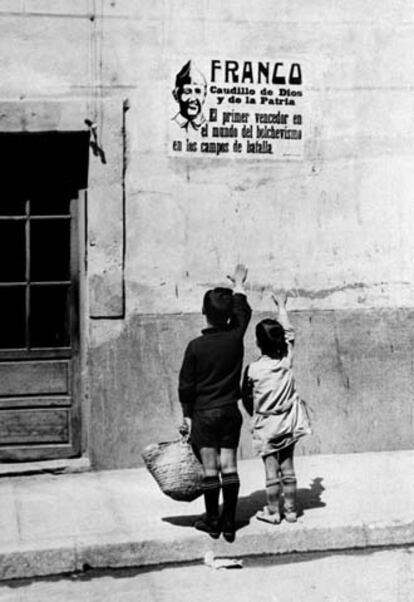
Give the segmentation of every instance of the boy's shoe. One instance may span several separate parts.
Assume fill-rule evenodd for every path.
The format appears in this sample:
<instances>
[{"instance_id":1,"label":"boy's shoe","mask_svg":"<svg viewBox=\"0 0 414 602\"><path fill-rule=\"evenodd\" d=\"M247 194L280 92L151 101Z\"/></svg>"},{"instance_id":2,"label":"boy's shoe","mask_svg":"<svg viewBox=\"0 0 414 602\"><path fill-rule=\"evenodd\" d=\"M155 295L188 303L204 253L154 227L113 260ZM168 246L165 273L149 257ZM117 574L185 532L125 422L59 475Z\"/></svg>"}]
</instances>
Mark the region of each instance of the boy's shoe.
<instances>
[{"instance_id":1,"label":"boy's shoe","mask_svg":"<svg viewBox=\"0 0 414 602\"><path fill-rule=\"evenodd\" d=\"M236 530L234 521L223 521L222 524L221 528L223 536L226 541L230 543L233 543L235 539L235 532Z\"/></svg>"},{"instance_id":2,"label":"boy's shoe","mask_svg":"<svg viewBox=\"0 0 414 602\"><path fill-rule=\"evenodd\" d=\"M279 511L270 512L269 506L265 506L262 510L259 510L256 514L256 518L259 520L272 524L280 524L281 521L281 517Z\"/></svg>"},{"instance_id":3,"label":"boy's shoe","mask_svg":"<svg viewBox=\"0 0 414 602\"><path fill-rule=\"evenodd\" d=\"M193 526L198 530L208 533L213 539L218 539L220 535L220 523L218 518L211 518L207 516L203 516L196 520Z\"/></svg>"}]
</instances>

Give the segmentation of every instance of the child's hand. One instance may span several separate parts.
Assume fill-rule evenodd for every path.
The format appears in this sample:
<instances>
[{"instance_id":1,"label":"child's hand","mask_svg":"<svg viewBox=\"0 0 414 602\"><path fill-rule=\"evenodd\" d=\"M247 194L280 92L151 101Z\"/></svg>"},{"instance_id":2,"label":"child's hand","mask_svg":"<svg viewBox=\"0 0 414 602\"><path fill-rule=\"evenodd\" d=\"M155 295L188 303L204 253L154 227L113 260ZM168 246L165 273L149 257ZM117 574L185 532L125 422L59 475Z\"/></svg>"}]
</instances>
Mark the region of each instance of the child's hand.
<instances>
[{"instance_id":1,"label":"child's hand","mask_svg":"<svg viewBox=\"0 0 414 602\"><path fill-rule=\"evenodd\" d=\"M285 306L287 302L288 294L286 291L282 291L278 293L272 293L272 299L275 304L278 308L285 307Z\"/></svg>"},{"instance_id":2,"label":"child's hand","mask_svg":"<svg viewBox=\"0 0 414 602\"><path fill-rule=\"evenodd\" d=\"M183 422L178 429L180 434L183 436L188 436L191 432L191 426L192 422L191 418L187 417L183 417Z\"/></svg>"},{"instance_id":3,"label":"child's hand","mask_svg":"<svg viewBox=\"0 0 414 602\"><path fill-rule=\"evenodd\" d=\"M245 265L239 263L236 267L233 275L228 275L227 277L232 283L236 288L241 286L245 283L247 276L248 271Z\"/></svg>"}]
</instances>

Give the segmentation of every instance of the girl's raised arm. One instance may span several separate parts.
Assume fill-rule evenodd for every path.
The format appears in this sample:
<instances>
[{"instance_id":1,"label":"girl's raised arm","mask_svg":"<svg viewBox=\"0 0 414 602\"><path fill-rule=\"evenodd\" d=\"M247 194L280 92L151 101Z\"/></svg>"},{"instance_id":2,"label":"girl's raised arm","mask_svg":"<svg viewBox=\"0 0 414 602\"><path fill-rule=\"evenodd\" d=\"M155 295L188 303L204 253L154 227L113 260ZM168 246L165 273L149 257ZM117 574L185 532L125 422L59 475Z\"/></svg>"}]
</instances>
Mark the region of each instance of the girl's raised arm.
<instances>
[{"instance_id":1,"label":"girl's raised arm","mask_svg":"<svg viewBox=\"0 0 414 602\"><path fill-rule=\"evenodd\" d=\"M280 324L283 328L285 332L285 338L288 348L288 360L291 365L293 359L292 355L295 338L295 334L294 329L290 321L287 310L286 305L288 296L287 292L283 291L277 294L272 294L272 298L277 308L278 312L277 319Z\"/></svg>"}]
</instances>

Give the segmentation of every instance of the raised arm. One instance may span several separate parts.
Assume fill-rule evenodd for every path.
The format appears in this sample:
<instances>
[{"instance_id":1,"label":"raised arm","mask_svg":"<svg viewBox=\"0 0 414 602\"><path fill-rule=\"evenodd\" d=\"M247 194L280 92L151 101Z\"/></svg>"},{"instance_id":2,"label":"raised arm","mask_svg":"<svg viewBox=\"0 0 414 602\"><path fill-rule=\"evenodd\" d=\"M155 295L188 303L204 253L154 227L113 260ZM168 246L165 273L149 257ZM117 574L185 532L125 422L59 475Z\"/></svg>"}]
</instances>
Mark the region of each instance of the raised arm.
<instances>
[{"instance_id":1,"label":"raised arm","mask_svg":"<svg viewBox=\"0 0 414 602\"><path fill-rule=\"evenodd\" d=\"M247 301L245 287L245 283L247 276L247 267L239 263L236 267L233 275L226 277L232 282L234 295L233 304L233 316L231 322L232 328L238 332L242 336L244 335L251 317L252 311Z\"/></svg>"},{"instance_id":2,"label":"raised arm","mask_svg":"<svg viewBox=\"0 0 414 602\"><path fill-rule=\"evenodd\" d=\"M288 360L292 363L292 355L293 347L295 339L295 332L289 318L286 306L287 302L287 293L283 291L282 293L272 295L273 302L274 302L277 308L277 319L280 324L283 328L285 332L285 338L288 348Z\"/></svg>"}]
</instances>

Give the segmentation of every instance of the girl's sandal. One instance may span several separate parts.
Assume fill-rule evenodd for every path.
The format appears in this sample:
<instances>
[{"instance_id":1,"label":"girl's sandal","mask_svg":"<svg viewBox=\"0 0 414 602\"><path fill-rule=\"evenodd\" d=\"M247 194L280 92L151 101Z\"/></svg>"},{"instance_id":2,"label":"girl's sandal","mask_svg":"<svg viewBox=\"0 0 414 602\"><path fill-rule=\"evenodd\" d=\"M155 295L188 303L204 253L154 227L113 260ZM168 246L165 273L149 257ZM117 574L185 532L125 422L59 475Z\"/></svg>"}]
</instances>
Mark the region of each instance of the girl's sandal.
<instances>
[{"instance_id":1,"label":"girl's sandal","mask_svg":"<svg viewBox=\"0 0 414 602\"><path fill-rule=\"evenodd\" d=\"M284 514L285 520L288 522L293 523L297 522L297 512L294 510L286 510L285 508Z\"/></svg>"},{"instance_id":2,"label":"girl's sandal","mask_svg":"<svg viewBox=\"0 0 414 602\"><path fill-rule=\"evenodd\" d=\"M256 513L256 517L258 520L272 524L280 524L281 520L281 517L279 512L278 511L273 513L270 512L268 506L265 506L264 508Z\"/></svg>"}]
</instances>

